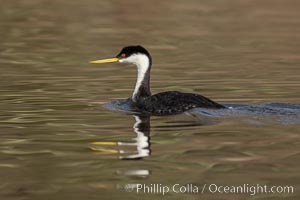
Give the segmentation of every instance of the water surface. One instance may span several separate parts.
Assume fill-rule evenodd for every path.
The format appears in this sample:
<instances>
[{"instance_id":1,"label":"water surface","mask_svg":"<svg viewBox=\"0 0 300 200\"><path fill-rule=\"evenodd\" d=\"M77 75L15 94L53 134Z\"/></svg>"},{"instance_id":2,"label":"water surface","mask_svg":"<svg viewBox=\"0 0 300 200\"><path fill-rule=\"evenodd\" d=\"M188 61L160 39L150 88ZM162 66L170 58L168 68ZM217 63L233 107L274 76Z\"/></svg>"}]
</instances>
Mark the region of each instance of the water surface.
<instances>
[{"instance_id":1,"label":"water surface","mask_svg":"<svg viewBox=\"0 0 300 200\"><path fill-rule=\"evenodd\" d=\"M120 64L90 65L87 61L115 56L124 45L141 44L149 50L153 58L152 79L151 84L153 93L171 90L200 93L218 102L230 104L262 105L272 103L282 103L299 104L300 28L299 2L291 0L285 1L238 1L234 0L216 1L120 1L98 1L94 0L65 2L44 0L10 1L1 1L0 16L1 45L0 50L0 176L0 199L130 199L161 199L161 194L138 194L124 191L125 185L134 183L189 184L206 184L234 185L247 184L292 185L297 190L292 194L256 194L255 199L299 199L300 150L299 123L274 123L273 118L251 115L242 119L238 117L205 119L186 114L162 117L154 116L137 124L137 118L132 115L106 109L103 105L109 101L130 97L135 83L136 72L134 67ZM253 199L250 194L180 194L170 193L164 198L173 199ZM141 160L125 159L137 154L136 138L143 143Z\"/></svg>"}]
</instances>

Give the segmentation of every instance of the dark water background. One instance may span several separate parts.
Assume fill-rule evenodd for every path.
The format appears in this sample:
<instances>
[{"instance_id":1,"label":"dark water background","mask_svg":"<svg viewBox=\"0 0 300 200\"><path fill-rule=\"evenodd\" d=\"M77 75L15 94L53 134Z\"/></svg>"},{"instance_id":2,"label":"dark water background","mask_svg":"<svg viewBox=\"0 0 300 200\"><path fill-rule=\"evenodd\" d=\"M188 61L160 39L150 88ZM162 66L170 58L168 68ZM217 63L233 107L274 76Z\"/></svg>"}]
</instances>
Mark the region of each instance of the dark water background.
<instances>
[{"instance_id":1,"label":"dark water background","mask_svg":"<svg viewBox=\"0 0 300 200\"><path fill-rule=\"evenodd\" d=\"M102 105L112 100L129 97L132 93L136 77L136 69L131 66L117 64L101 65L90 65L87 61L115 56L122 46L140 43L151 52L154 64L152 71L152 93L173 90L200 93L216 101L231 104L299 103L300 57L300 2L295 0L244 0L165 1L77 0L73 1L43 0L9 1L3 0L0 7L0 175L0 199L142 199L162 199L160 194L137 194L124 191L123 187L130 183L197 184L211 183L232 185L249 184L292 185L295 189L294 194L258 194L253 197L248 194L167 194L166 199L299 199L300 173L299 124L274 123L273 118L257 116L221 118L216 121L200 121L189 115L182 115L163 117L150 117L151 156L140 160L121 160L122 142L133 142L138 127L133 128L136 121L133 116L108 110ZM134 147L125 151L134 152Z\"/></svg>"}]
</instances>

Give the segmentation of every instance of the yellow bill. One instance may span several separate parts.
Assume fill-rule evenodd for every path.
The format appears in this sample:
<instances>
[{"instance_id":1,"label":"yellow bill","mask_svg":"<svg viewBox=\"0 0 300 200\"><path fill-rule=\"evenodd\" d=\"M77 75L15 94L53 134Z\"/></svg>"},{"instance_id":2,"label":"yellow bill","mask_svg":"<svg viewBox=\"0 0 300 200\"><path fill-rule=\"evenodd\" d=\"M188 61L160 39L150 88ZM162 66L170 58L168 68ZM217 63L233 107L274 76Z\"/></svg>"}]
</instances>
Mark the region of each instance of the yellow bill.
<instances>
[{"instance_id":1,"label":"yellow bill","mask_svg":"<svg viewBox=\"0 0 300 200\"><path fill-rule=\"evenodd\" d=\"M121 59L117 58L111 58L109 59L105 59L99 60L91 61L88 63L95 64L110 63L114 62L117 62Z\"/></svg>"},{"instance_id":2,"label":"yellow bill","mask_svg":"<svg viewBox=\"0 0 300 200\"><path fill-rule=\"evenodd\" d=\"M104 142L92 142L89 144L102 145L117 145L117 142L106 142L102 141Z\"/></svg>"}]
</instances>

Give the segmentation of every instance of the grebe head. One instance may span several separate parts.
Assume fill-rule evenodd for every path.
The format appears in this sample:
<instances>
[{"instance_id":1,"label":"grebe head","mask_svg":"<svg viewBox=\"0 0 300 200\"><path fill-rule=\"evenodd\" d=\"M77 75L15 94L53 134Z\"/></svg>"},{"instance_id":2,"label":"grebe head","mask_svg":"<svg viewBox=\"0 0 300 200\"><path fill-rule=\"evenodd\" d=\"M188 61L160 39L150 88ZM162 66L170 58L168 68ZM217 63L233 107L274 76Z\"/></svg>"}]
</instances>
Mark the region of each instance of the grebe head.
<instances>
[{"instance_id":1,"label":"grebe head","mask_svg":"<svg viewBox=\"0 0 300 200\"><path fill-rule=\"evenodd\" d=\"M132 97L133 102L137 102L139 98L146 97L151 95L149 81L150 83L150 72L152 61L151 57L148 51L143 47L138 45L139 46L129 46L125 47L121 50L119 54L113 58L100 60L92 61L89 63L98 64L116 62L133 64L137 66L137 80L135 88Z\"/></svg>"},{"instance_id":2,"label":"grebe head","mask_svg":"<svg viewBox=\"0 0 300 200\"><path fill-rule=\"evenodd\" d=\"M94 64L98 64L114 62L127 63L134 64L138 66L145 66L150 67L152 63L152 59L148 51L143 47L138 45L139 46L129 46L125 47L113 58L108 59L104 59L92 61L90 63Z\"/></svg>"},{"instance_id":3,"label":"grebe head","mask_svg":"<svg viewBox=\"0 0 300 200\"><path fill-rule=\"evenodd\" d=\"M119 58L119 62L122 63L130 63L139 66L151 65L151 57L149 53L144 47L140 46L126 46L128 47L124 47L121 51L116 57ZM148 63L145 63L146 62Z\"/></svg>"}]
</instances>

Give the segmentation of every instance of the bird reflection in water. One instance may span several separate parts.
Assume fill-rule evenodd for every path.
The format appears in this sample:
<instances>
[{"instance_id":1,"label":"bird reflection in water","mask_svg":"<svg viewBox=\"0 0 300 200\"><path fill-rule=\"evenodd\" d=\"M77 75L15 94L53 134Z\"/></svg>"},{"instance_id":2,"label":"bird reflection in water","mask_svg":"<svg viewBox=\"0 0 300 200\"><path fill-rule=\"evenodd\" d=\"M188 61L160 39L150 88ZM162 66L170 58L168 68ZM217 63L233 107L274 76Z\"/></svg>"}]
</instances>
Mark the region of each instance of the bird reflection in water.
<instances>
[{"instance_id":1,"label":"bird reflection in water","mask_svg":"<svg viewBox=\"0 0 300 200\"><path fill-rule=\"evenodd\" d=\"M100 142L102 141L96 142L92 142L93 147L89 147L94 151L98 151L108 153L117 153L119 154L119 158L125 160L134 160L141 159L145 157L147 157L151 154L150 143L150 116L146 115L133 115L134 119L135 117L135 122L133 126L133 131L135 132L136 136L137 137L132 138L133 142L125 142L121 141L113 142ZM114 149L106 149L95 147L99 145L108 145L117 146L118 150ZM137 150L129 150L133 147L137 148L135 149Z\"/></svg>"}]
</instances>

